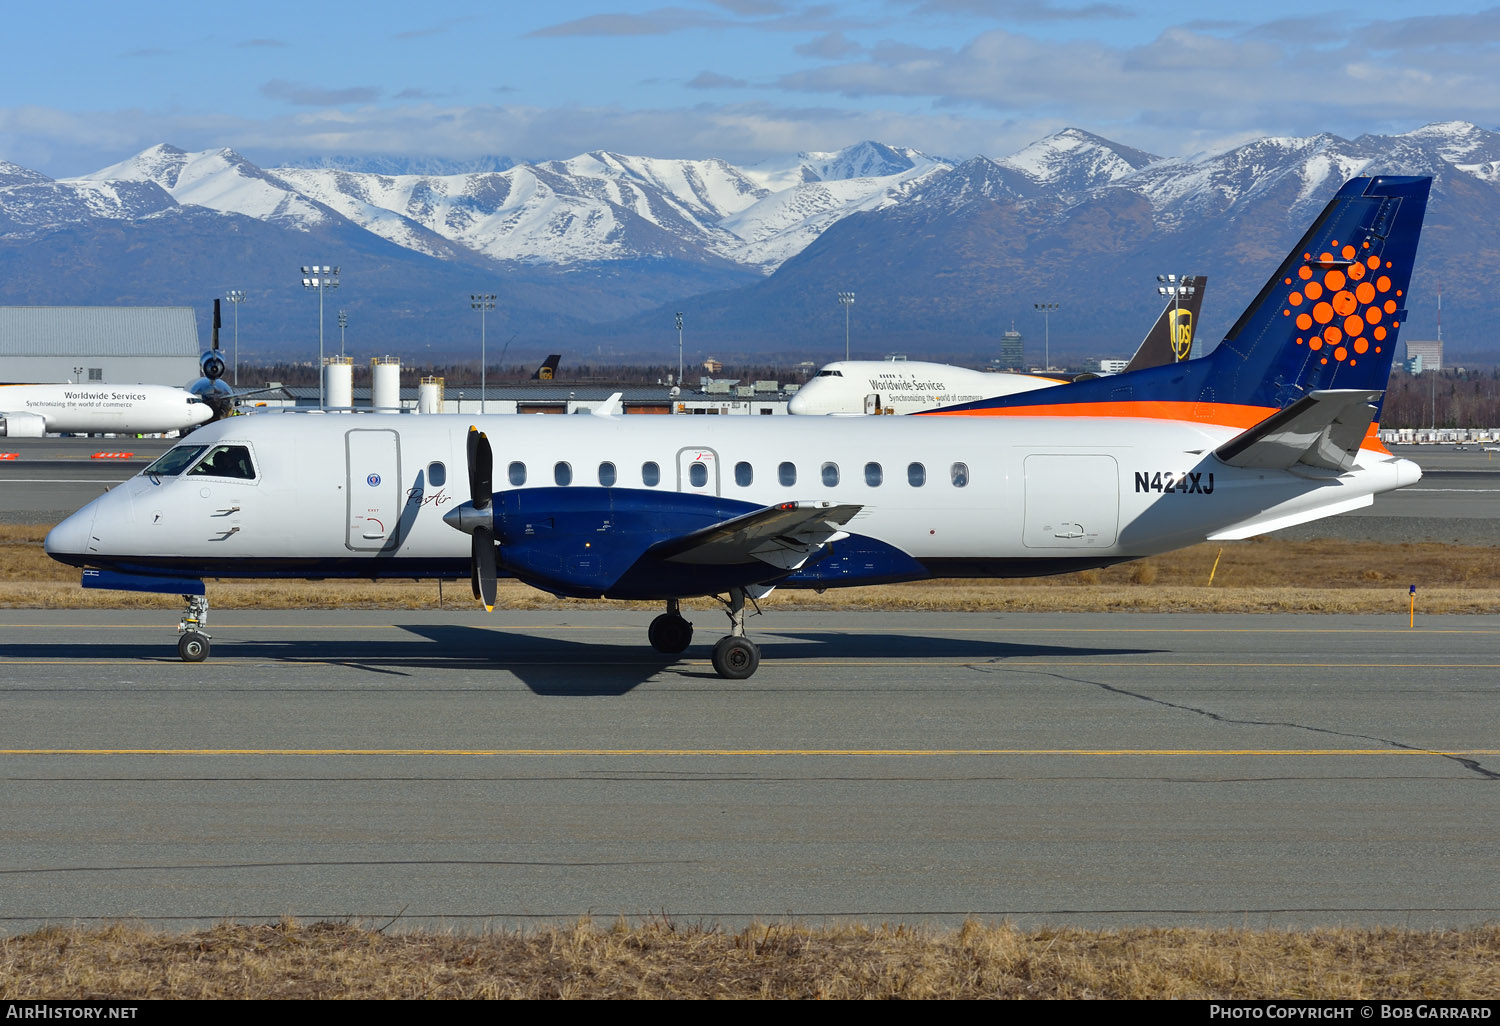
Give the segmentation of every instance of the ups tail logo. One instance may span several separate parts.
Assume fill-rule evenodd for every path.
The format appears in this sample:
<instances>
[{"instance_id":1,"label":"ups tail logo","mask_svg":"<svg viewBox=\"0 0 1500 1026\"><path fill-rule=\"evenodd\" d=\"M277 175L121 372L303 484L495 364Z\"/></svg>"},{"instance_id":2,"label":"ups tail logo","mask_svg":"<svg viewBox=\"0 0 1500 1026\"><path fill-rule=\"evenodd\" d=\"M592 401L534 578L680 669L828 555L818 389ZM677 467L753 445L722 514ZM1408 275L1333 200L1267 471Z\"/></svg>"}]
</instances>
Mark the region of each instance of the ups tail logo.
<instances>
[{"instance_id":1,"label":"ups tail logo","mask_svg":"<svg viewBox=\"0 0 1500 1026\"><path fill-rule=\"evenodd\" d=\"M543 366L539 368L537 376L539 380L553 380L554 375L553 368L547 366Z\"/></svg>"},{"instance_id":2,"label":"ups tail logo","mask_svg":"<svg viewBox=\"0 0 1500 1026\"><path fill-rule=\"evenodd\" d=\"M1175 358L1178 362L1187 359L1190 354L1193 334L1192 321L1192 314L1190 310L1180 309L1172 312L1169 333L1171 346Z\"/></svg>"}]
</instances>

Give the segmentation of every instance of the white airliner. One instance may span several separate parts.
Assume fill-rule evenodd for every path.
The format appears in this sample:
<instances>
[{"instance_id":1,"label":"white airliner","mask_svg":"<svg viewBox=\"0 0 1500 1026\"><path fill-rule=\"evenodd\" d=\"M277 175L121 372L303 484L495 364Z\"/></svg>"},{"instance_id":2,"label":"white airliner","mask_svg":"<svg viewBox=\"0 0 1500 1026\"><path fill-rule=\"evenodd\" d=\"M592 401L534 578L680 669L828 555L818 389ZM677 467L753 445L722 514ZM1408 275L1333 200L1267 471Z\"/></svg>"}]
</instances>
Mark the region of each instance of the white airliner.
<instances>
[{"instance_id":1,"label":"white airliner","mask_svg":"<svg viewBox=\"0 0 1500 1026\"><path fill-rule=\"evenodd\" d=\"M794 415L908 414L935 411L945 407L1056 386L1076 379L1042 374L981 371L939 363L897 360L879 361L840 361L827 364L789 400L788 412ZM1170 299L1123 372L1128 372L1187 359L1190 353L1195 326L1205 290L1207 278L1184 276L1180 291L1186 300ZM1174 278L1173 291L1179 288Z\"/></svg>"},{"instance_id":2,"label":"white airliner","mask_svg":"<svg viewBox=\"0 0 1500 1026\"><path fill-rule=\"evenodd\" d=\"M218 304L215 300L213 348L202 353L199 360L201 376L184 387L151 384L117 385L91 383L87 385L68 383L0 384L0 436L40 438L46 434L147 434L183 432L229 415L236 398L255 393L236 393L221 379L226 368L217 343Z\"/></svg>"},{"instance_id":3,"label":"white airliner","mask_svg":"<svg viewBox=\"0 0 1500 1026\"><path fill-rule=\"evenodd\" d=\"M215 412L192 393L176 386L152 385L66 384L0 384L0 435L15 437L40 437L49 433L93 433L146 434L188 430L213 418Z\"/></svg>"},{"instance_id":4,"label":"white airliner","mask_svg":"<svg viewBox=\"0 0 1500 1026\"><path fill-rule=\"evenodd\" d=\"M723 594L731 631L713 646L713 666L723 677L747 678L759 665L760 649L745 636L745 605L778 587L827 588L937 577L1032 576L1104 566L1211 539L1244 538L1368 505L1375 495L1419 480L1419 467L1386 451L1375 431L1430 185L1427 178L1363 178L1346 183L1215 351L1199 359L974 403L939 414L877 418L481 417L263 413L212 423L54 528L44 543L53 558L85 568L85 585L184 594L179 653L190 662L207 656L205 577L404 578L470 576L476 596L492 607L501 573L559 595L663 601L647 637L659 652L682 652L694 633L677 606L684 597Z\"/></svg>"}]
</instances>

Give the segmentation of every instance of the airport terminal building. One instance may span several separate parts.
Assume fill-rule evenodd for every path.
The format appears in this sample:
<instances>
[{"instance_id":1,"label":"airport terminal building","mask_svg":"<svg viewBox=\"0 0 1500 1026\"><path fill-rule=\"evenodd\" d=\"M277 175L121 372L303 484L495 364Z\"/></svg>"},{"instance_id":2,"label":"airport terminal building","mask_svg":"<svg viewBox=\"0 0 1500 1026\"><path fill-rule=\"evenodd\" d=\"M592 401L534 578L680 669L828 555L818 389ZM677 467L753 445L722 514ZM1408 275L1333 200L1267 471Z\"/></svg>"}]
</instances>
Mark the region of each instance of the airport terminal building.
<instances>
[{"instance_id":1,"label":"airport terminal building","mask_svg":"<svg viewBox=\"0 0 1500 1026\"><path fill-rule=\"evenodd\" d=\"M190 307L0 307L0 383L84 383L185 385L198 376L199 340L194 310Z\"/></svg>"}]
</instances>

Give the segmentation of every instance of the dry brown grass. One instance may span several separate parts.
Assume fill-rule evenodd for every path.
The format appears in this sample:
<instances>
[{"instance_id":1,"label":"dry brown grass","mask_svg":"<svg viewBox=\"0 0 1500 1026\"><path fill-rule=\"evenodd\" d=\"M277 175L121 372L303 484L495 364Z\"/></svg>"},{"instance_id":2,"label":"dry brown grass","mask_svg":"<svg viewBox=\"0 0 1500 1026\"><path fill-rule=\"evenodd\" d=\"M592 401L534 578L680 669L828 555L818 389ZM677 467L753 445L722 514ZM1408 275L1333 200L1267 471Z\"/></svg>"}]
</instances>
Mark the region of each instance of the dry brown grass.
<instances>
[{"instance_id":1,"label":"dry brown grass","mask_svg":"<svg viewBox=\"0 0 1500 1026\"><path fill-rule=\"evenodd\" d=\"M1386 613L1406 610L1409 584L1419 587L1419 611L1427 613L1500 613L1500 549L1429 543L1388 544L1331 540L1286 541L1270 537L1241 542L1199 544L1176 552L1110 568L1045 578L939 581L816 592L778 590L763 605L772 608L1048 612L1099 610L1150 612L1265 612ZM40 547L46 527L0 525L0 608L178 608L177 597L79 589L77 570L52 561ZM274 608L441 608L437 581L335 581L313 582L217 581L209 594L215 609ZM576 608L591 603L559 599L512 581L500 582L499 607L518 610ZM472 609L467 582L448 582L441 588L441 607ZM716 608L711 599L688 604L689 608Z\"/></svg>"},{"instance_id":2,"label":"dry brown grass","mask_svg":"<svg viewBox=\"0 0 1500 1026\"><path fill-rule=\"evenodd\" d=\"M1500 993L1500 926L1427 932L1388 928L1269 931L1186 929L1019 929L968 922L958 931L934 932L902 926L806 928L795 925L754 925L737 932L665 922L601 927L587 920L563 927L476 935L383 932L344 924L287 921L272 926L226 925L182 936L120 925L92 931L54 927L0 942L0 999L339 998L1011 998L1244 999L1297 998L1494 1000Z\"/></svg>"}]
</instances>

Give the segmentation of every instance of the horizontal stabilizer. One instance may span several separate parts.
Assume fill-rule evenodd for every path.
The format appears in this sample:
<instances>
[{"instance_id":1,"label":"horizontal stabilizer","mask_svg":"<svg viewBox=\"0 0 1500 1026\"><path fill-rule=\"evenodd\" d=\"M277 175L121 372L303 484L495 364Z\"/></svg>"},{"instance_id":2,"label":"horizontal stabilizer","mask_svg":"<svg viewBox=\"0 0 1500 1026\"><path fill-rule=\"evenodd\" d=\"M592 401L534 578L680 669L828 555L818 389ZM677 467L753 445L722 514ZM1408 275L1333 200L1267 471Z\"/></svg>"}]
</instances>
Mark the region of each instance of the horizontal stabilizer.
<instances>
[{"instance_id":1,"label":"horizontal stabilizer","mask_svg":"<svg viewBox=\"0 0 1500 1026\"><path fill-rule=\"evenodd\" d=\"M1215 450L1215 456L1229 465L1248 468L1287 469L1299 463L1314 467L1345 471L1351 468L1377 411L1376 404L1383 395L1383 391L1361 390L1317 390L1250 428Z\"/></svg>"},{"instance_id":2,"label":"horizontal stabilizer","mask_svg":"<svg viewBox=\"0 0 1500 1026\"><path fill-rule=\"evenodd\" d=\"M648 557L680 563L703 565L738 564L752 558L786 570L797 569L822 546L849 536L841 528L861 510L861 505L824 502L789 502L763 508L658 544L646 553Z\"/></svg>"}]
</instances>

